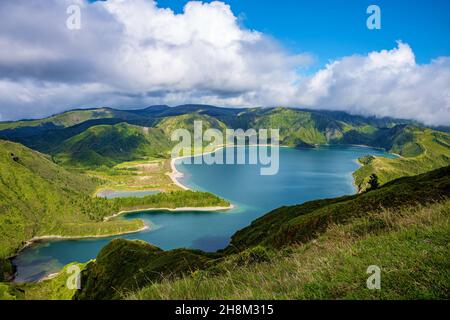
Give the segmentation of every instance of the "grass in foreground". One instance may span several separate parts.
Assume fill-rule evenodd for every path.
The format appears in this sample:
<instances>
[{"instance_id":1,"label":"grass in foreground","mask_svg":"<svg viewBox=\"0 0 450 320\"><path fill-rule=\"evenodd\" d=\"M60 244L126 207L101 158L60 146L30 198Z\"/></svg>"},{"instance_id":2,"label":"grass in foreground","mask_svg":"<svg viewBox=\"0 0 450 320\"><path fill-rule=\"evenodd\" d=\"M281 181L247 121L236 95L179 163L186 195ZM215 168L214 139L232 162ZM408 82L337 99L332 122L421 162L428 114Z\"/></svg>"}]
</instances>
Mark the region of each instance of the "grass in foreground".
<instances>
[{"instance_id":1,"label":"grass in foreground","mask_svg":"<svg viewBox=\"0 0 450 320\"><path fill-rule=\"evenodd\" d=\"M253 249L253 253L246 252L232 256L214 269L195 272L190 276L176 280L166 280L149 286L135 293L125 295L127 299L448 299L450 295L450 264L449 253L450 231L450 201L425 206L411 207L396 211L386 210L353 220L350 224L329 226L326 232L314 241L298 246L288 248L281 252L268 251L264 249ZM381 290L370 291L366 286L367 275L366 271L369 265L378 265L381 269Z\"/></svg>"}]
</instances>

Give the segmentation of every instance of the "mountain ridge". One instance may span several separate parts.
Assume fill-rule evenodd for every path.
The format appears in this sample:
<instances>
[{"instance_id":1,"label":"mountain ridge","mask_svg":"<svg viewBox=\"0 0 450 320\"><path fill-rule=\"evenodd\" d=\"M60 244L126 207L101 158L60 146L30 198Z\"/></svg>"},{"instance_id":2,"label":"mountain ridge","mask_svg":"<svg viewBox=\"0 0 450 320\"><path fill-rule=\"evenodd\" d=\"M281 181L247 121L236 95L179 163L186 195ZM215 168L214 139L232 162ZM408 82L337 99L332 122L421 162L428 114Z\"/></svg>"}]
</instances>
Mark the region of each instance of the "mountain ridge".
<instances>
[{"instance_id":1,"label":"mountain ridge","mask_svg":"<svg viewBox=\"0 0 450 320\"><path fill-rule=\"evenodd\" d=\"M449 133L434 130L411 121L388 118L365 117L338 111L323 111L280 107L272 108L224 108L208 105L187 104L174 107L162 105L132 110L121 110L109 108L70 111L41 120L36 127L27 126L24 122L11 123L5 128L5 123L0 123L0 138L8 139L53 156L60 164L84 168L90 168L100 166L112 167L122 161L131 161L143 159L148 156L168 157L173 144L170 140L171 131L180 127L193 131L194 120L202 120L206 128L215 128L220 130L241 128L245 130L252 128L257 129L276 128L280 129L280 143L292 147L312 147L325 144L351 144L382 148L389 152L401 155L403 158L394 160L378 158L363 162L363 167L354 174L359 191L367 188L370 175L376 173L382 183L407 175L413 175L450 164ZM103 131L116 132L121 123L150 129L149 139L143 137L139 147L133 145L137 142L130 138L131 129L100 139L101 143L85 157L83 152L77 154L81 147L74 147L74 140L78 140L78 145L89 145L93 140L91 133L103 125ZM123 154L107 152L112 159L102 156L105 149L116 150L116 145L121 145L123 150L128 150ZM421 170L426 152L427 167Z\"/></svg>"}]
</instances>

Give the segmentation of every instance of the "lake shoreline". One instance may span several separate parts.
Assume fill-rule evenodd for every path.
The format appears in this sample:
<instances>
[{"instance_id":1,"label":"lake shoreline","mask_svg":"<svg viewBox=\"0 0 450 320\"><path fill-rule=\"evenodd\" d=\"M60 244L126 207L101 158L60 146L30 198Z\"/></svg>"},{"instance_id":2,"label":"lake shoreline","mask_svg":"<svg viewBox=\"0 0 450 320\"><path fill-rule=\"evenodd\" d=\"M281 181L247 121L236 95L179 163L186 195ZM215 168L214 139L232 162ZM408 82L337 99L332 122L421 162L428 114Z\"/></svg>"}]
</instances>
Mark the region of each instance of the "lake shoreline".
<instances>
[{"instance_id":1,"label":"lake shoreline","mask_svg":"<svg viewBox=\"0 0 450 320\"><path fill-rule=\"evenodd\" d=\"M15 255L9 257L8 259L14 259L22 251L33 244L38 242L42 242L54 240L71 240L94 239L98 239L130 234L137 233L144 231L150 230L150 227L148 225L144 225L143 227L136 230L133 230L120 233L116 233L101 235L73 236L50 235L38 236L34 237L29 240L27 240L20 250L19 249ZM184 211L203 212L213 211L215 212L226 211L236 208L232 203L229 207L222 207L218 206L214 207L190 207L168 208L147 208L128 210L124 210L119 212L115 214L104 218L103 222L106 222L118 217L130 214L142 212L162 211L173 212L186 212Z\"/></svg>"},{"instance_id":2,"label":"lake shoreline","mask_svg":"<svg viewBox=\"0 0 450 320\"><path fill-rule=\"evenodd\" d=\"M74 236L49 235L39 236L34 237L29 240L27 240L20 250L18 250L16 254L7 259L13 259L19 255L22 251L36 243L49 241L56 240L79 240L94 239L98 239L116 236L132 234L137 233L144 231L150 230L150 227L148 225L144 225L144 226L136 230L127 231L119 233L116 233L101 235Z\"/></svg>"},{"instance_id":3,"label":"lake shoreline","mask_svg":"<svg viewBox=\"0 0 450 320\"><path fill-rule=\"evenodd\" d=\"M168 208L144 208L129 210L125 210L108 217L104 217L104 222L109 221L113 219L121 216L135 213L146 212L158 211L175 212L184 212L189 211L198 212L202 212L215 211L213 212L227 211L235 208L234 204L230 204L230 206L226 207L222 207L218 206L214 207L190 207Z\"/></svg>"},{"instance_id":4,"label":"lake shoreline","mask_svg":"<svg viewBox=\"0 0 450 320\"><path fill-rule=\"evenodd\" d=\"M27 240L21 248L13 255L7 258L7 259L12 261L15 258L20 255L21 252L35 244L55 240L80 240L99 239L118 236L133 234L151 230L150 226L145 225L139 229L116 233L101 235L72 236L50 235L37 236ZM146 208L131 210L123 210L111 216L104 218L103 222L106 222L118 217L130 214L142 212L162 211L173 212L183 212L187 211L202 212L214 211L216 212L232 210L236 207L232 204L227 207L191 207L169 208ZM14 277L10 282L14 282Z\"/></svg>"}]
</instances>

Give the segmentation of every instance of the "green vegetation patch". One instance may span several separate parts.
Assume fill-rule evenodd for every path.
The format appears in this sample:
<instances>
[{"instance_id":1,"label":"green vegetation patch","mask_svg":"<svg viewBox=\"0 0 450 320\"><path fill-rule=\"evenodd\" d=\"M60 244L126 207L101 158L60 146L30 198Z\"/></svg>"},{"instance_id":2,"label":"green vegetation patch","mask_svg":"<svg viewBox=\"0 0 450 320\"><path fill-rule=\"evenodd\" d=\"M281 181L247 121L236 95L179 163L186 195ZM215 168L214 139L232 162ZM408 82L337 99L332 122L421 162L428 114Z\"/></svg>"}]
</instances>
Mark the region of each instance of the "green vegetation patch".
<instances>
[{"instance_id":1,"label":"green vegetation patch","mask_svg":"<svg viewBox=\"0 0 450 320\"><path fill-rule=\"evenodd\" d=\"M229 207L230 203L210 193L193 191L188 190L186 191L177 191L166 193L161 193L139 198L117 198L113 200L121 210L131 210L129 211L139 210L147 208L164 208L173 209L191 207L189 208L216 207Z\"/></svg>"}]
</instances>

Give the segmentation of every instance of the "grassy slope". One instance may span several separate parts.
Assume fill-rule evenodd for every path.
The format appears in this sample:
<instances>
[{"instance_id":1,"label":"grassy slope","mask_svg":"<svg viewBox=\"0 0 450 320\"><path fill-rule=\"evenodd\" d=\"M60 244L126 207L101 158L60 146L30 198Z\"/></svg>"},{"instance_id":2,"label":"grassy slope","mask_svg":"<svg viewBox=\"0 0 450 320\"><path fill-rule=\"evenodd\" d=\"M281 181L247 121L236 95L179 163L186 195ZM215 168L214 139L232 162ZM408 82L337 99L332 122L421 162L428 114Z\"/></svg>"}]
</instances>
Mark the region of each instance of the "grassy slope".
<instances>
[{"instance_id":1,"label":"grassy slope","mask_svg":"<svg viewBox=\"0 0 450 320\"><path fill-rule=\"evenodd\" d=\"M402 158L390 159L379 157L375 157L354 173L355 183L362 190L367 187L367 182L371 174L376 173L381 184L403 176L408 176L415 175L436 169L450 164L450 135L442 132L410 126L402 130L401 134L397 134L391 146L388 150L402 155Z\"/></svg>"},{"instance_id":2,"label":"grassy slope","mask_svg":"<svg viewBox=\"0 0 450 320\"><path fill-rule=\"evenodd\" d=\"M198 269L206 270L207 274L222 274L227 272L223 267L231 263L244 264L253 261L263 261L270 257L269 251L291 250L299 244L307 244L324 234L335 224L344 225L351 223L360 224L361 219L368 219L367 225L361 225L359 229L362 235L374 230L385 228L385 222L370 216L382 213L387 209L396 214L412 206L422 205L426 206L436 201L442 201L450 196L450 166L433 172L415 177L408 177L394 181L377 190L359 195L334 199L314 201L299 206L283 207L272 212L255 221L248 227L236 233L232 238L232 242L228 248L214 256L191 250L184 250L182 256L178 250L164 252L164 268L171 269L180 266L175 275L189 276ZM117 298L131 290L136 290L152 282L159 282L164 279L173 279L170 274L164 274L162 278L155 276L151 258L142 264L131 261L129 267L134 272L124 273L123 269L109 266L110 260L124 261L130 252L141 252L132 260L140 262L146 250L126 249L128 245L144 247L144 244L132 243L121 239L120 246L121 250L117 251L113 245L103 248L101 255L109 260L98 259L89 266L83 276L83 289L78 294L78 298L89 299L102 299ZM200 260L207 259L203 267L196 264L178 265L178 261L183 261L183 255L189 256L193 254L198 255ZM145 273L136 278L136 270L141 270ZM410 252L409 250L405 256L409 259ZM201 273L200 279L195 281L200 281L205 274ZM112 284L117 291L112 293ZM141 269L148 265L150 269ZM448 207L448 201L443 207ZM378 249L382 250L383 244ZM372 240L376 243L376 237Z\"/></svg>"},{"instance_id":3,"label":"grassy slope","mask_svg":"<svg viewBox=\"0 0 450 320\"><path fill-rule=\"evenodd\" d=\"M180 249L169 251L164 251L145 242L141 241L129 241L117 238L104 247L98 255L96 261L88 264L82 276L82 290L76 293L76 299L116 299L121 297L122 292L137 288L138 284L149 283L162 277L166 277L177 276L187 272L187 270L193 271L206 266L209 262L210 256L199 251ZM106 284L104 279L108 279ZM114 277L110 276L114 273Z\"/></svg>"},{"instance_id":4,"label":"grassy slope","mask_svg":"<svg viewBox=\"0 0 450 320\"><path fill-rule=\"evenodd\" d=\"M89 234L96 235L135 230L143 224L139 222L132 222L99 224L105 215L114 214L113 207L105 200L92 198L90 194L97 185L96 181L88 177L71 173L53 163L45 156L15 143L0 141L0 243L0 257L4 258L12 254L26 241L33 237L45 235L77 235L81 236Z\"/></svg>"},{"instance_id":5,"label":"grassy slope","mask_svg":"<svg viewBox=\"0 0 450 320\"><path fill-rule=\"evenodd\" d=\"M222 132L227 128L225 124L219 120L210 116L194 113L190 113L192 114L188 114L166 117L162 118L155 126L160 129L170 138L173 132L178 129L185 129L193 133L194 129L194 121L202 121L203 129L204 131L211 128L220 130Z\"/></svg>"},{"instance_id":6,"label":"grassy slope","mask_svg":"<svg viewBox=\"0 0 450 320\"><path fill-rule=\"evenodd\" d=\"M397 210L385 210L358 218L345 225L332 224L317 240L301 245L291 247L283 251L269 251L264 254L254 255L260 259L231 259L211 270L202 271L177 280L165 280L128 295L127 299L297 299L448 299L450 295L450 263L448 257L450 226L450 201L442 203ZM366 286L367 275L366 271L369 265L378 265L381 269L381 290L369 290Z\"/></svg>"},{"instance_id":7,"label":"grassy slope","mask_svg":"<svg viewBox=\"0 0 450 320\"><path fill-rule=\"evenodd\" d=\"M307 144L311 145L349 143L366 144L359 139L357 142L350 139L355 136L359 137L367 135L370 136L377 132L378 126L390 125L394 126L396 121L379 120L339 113L282 108L276 108L261 111L252 111L253 115L249 121L250 127L259 128L280 128L280 139L282 144L295 147ZM370 145L370 142L365 143Z\"/></svg>"},{"instance_id":8,"label":"grassy slope","mask_svg":"<svg viewBox=\"0 0 450 320\"><path fill-rule=\"evenodd\" d=\"M307 112L281 108L279 108L255 118L253 122L255 128L280 128L280 141L282 144L294 146L305 143L308 144L325 144L327 140L325 133L322 131L318 122L311 113Z\"/></svg>"},{"instance_id":9,"label":"grassy slope","mask_svg":"<svg viewBox=\"0 0 450 320\"><path fill-rule=\"evenodd\" d=\"M108 125L94 126L79 134L63 142L54 152L56 161L64 165L71 166L80 166L85 168L89 168L102 166L111 167L122 162L136 160L151 156L157 156L164 157L170 148L170 144L168 140L161 130L136 126L124 123L114 125Z\"/></svg>"}]
</instances>

